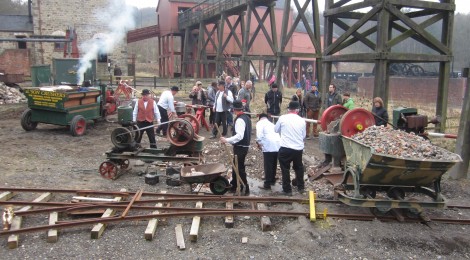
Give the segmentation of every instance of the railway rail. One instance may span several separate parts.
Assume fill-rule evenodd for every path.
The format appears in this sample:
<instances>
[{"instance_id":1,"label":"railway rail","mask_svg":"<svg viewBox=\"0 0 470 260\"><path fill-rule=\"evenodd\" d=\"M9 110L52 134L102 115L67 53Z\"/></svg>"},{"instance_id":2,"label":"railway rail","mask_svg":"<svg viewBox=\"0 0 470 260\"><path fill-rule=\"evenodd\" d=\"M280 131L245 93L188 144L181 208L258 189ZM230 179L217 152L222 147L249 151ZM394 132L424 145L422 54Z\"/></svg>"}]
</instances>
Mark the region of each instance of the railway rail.
<instances>
[{"instance_id":1,"label":"railway rail","mask_svg":"<svg viewBox=\"0 0 470 260\"><path fill-rule=\"evenodd\" d=\"M264 197L228 196L184 194L178 194L138 191L134 192L89 190L55 189L0 187L0 205L3 209L22 207L20 210L14 211L15 218L20 218L45 214L54 214L62 216L79 214L79 212L106 210L112 210L112 214L100 217L92 217L76 219L65 217L58 218L48 224L29 227L21 227L21 224L6 225L4 216L4 230L0 232L0 236L16 236L20 234L63 229L96 224L105 225L111 223L130 221L140 221L156 219L194 217L258 216L265 218L270 216L291 217L304 217L317 220L324 220L328 218L367 221L377 220L385 222L397 221L409 223L438 223L466 225L470 224L470 219L464 219L429 217L422 214L411 217L393 211L394 215L387 215L379 216L371 214L364 214L333 212L315 212L315 205L332 203L347 207L338 200L326 199L316 199L312 201L313 193L307 198ZM62 193L69 194L74 194L81 197L72 197L72 201L53 201L37 200L33 201L13 200L14 194L21 194L21 198L27 193L40 193L45 197L50 198L54 195ZM267 203L271 205L277 203L297 203L310 205L310 210L298 210L292 211L278 210L256 207L260 203ZM174 203L187 203L189 202L212 203L204 207L169 206ZM454 203L448 203L447 208L452 209L470 209L470 205L461 205ZM122 201L106 198L97 198L88 196L106 196L121 197ZM227 203L242 205L243 208L228 207ZM214 207L218 203L225 203L226 208ZM142 213L147 211L151 211L150 215ZM9 243L10 248L15 248Z\"/></svg>"}]
</instances>

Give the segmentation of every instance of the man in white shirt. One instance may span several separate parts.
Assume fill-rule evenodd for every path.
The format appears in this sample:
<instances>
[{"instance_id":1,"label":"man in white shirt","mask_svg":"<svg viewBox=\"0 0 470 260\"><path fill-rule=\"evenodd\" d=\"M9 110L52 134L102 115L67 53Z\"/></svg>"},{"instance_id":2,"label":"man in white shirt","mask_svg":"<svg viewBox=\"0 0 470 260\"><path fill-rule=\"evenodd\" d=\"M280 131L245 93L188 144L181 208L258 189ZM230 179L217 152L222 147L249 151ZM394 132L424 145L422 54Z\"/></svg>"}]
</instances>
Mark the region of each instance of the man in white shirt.
<instances>
[{"instance_id":1,"label":"man in white shirt","mask_svg":"<svg viewBox=\"0 0 470 260\"><path fill-rule=\"evenodd\" d=\"M179 89L177 86L172 86L170 90L167 90L162 93L158 102L158 109L161 115L161 122L167 124L163 124L158 127L156 131L158 136L159 134L160 136L160 131L162 131L164 136L168 135L167 134L168 124L165 122L168 122L170 117L171 118L174 114L176 117L176 111L174 105L174 96L178 93Z\"/></svg>"},{"instance_id":2,"label":"man in white shirt","mask_svg":"<svg viewBox=\"0 0 470 260\"><path fill-rule=\"evenodd\" d=\"M141 94L142 98L135 104L133 112L133 121L137 123L138 129L145 128L147 129L140 130L140 134L138 139L136 141L139 145L140 143L144 132L146 132L150 142L150 148L157 148L154 129L152 126L155 119L159 125L161 117L155 101L150 98L150 92L148 89L144 89Z\"/></svg>"},{"instance_id":3,"label":"man in white shirt","mask_svg":"<svg viewBox=\"0 0 470 260\"><path fill-rule=\"evenodd\" d=\"M305 188L304 183L304 170L302 158L304 146L304 140L306 136L306 121L298 115L300 104L296 101L289 102L288 113L280 117L275 126L275 132L281 134L281 145L278 156L282 174L282 186L284 194L288 196L292 196L292 190L290 176L290 166L293 162L293 169L294 169L297 182L297 186L299 193L303 193Z\"/></svg>"},{"instance_id":4,"label":"man in white shirt","mask_svg":"<svg viewBox=\"0 0 470 260\"><path fill-rule=\"evenodd\" d=\"M268 120L268 115L264 113L259 115L259 120L256 126L256 141L258 145L263 151L264 169L265 178L264 185L258 187L261 189L269 190L271 189L271 185L275 185L275 179L278 157L278 152L280 148L280 135L274 131L274 124Z\"/></svg>"},{"instance_id":5,"label":"man in white shirt","mask_svg":"<svg viewBox=\"0 0 470 260\"><path fill-rule=\"evenodd\" d=\"M233 154L237 157L236 161L234 157L234 163L237 163L237 167L242 185L240 188L244 190L242 194L248 196L250 193L249 186L247 180L245 165L245 161L248 151L250 145L252 128L251 119L248 115L243 113L243 106L241 102L237 100L233 102L233 108L236 115L233 133L232 137L229 138L221 137L220 140L223 143L229 143L233 145ZM231 191L235 192L237 188L237 177L234 169L232 169Z\"/></svg>"},{"instance_id":6,"label":"man in white shirt","mask_svg":"<svg viewBox=\"0 0 470 260\"><path fill-rule=\"evenodd\" d=\"M232 92L225 88L225 81L219 81L218 86L218 90L215 96L214 106L212 108L215 113L215 123L220 129L220 124L223 128L221 135L226 137L227 133L227 116L229 112L229 109L234 100ZM217 127L214 127L210 139L214 139L217 134Z\"/></svg>"}]
</instances>

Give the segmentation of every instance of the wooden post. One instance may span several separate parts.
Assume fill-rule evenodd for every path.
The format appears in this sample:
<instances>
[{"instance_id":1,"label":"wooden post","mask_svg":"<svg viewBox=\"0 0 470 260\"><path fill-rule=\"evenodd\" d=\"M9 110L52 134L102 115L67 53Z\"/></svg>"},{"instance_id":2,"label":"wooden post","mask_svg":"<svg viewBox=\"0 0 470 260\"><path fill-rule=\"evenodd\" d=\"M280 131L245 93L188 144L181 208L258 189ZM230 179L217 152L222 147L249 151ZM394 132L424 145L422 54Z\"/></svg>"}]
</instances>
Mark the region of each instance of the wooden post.
<instances>
[{"instance_id":1,"label":"wooden post","mask_svg":"<svg viewBox=\"0 0 470 260\"><path fill-rule=\"evenodd\" d=\"M194 216L193 219L190 231L190 241L193 242L197 242L199 229L201 220L201 217L199 216ZM199 209L203 207L203 203L202 201L198 201L195 208L197 208ZM203 193L198 194L201 195L203 195Z\"/></svg>"},{"instance_id":2,"label":"wooden post","mask_svg":"<svg viewBox=\"0 0 470 260\"><path fill-rule=\"evenodd\" d=\"M271 222L269 217L267 216L261 216L261 230L263 231L267 231L271 230ZM266 205L263 203L257 203L257 210L263 210L263 211L268 209Z\"/></svg>"},{"instance_id":3,"label":"wooden post","mask_svg":"<svg viewBox=\"0 0 470 260\"><path fill-rule=\"evenodd\" d=\"M91 238L93 239L97 239L101 237L106 227L106 224L101 223L97 223L93 228L91 232ZM102 216L102 218L106 218L111 216L115 213L115 209L109 208L108 208ZM122 199L122 197L116 197L115 196L114 201L121 201ZM119 191L124 192L126 191L126 189L122 189Z\"/></svg>"},{"instance_id":4,"label":"wooden post","mask_svg":"<svg viewBox=\"0 0 470 260\"><path fill-rule=\"evenodd\" d=\"M10 235L8 238L8 248L11 249L17 248L19 243L19 235ZM23 217L19 216L15 216L12 221L11 230L16 230L21 228ZM49 201L52 196L52 193L47 192L49 193L43 193L40 197L36 198L33 202L44 202ZM17 211L19 212L28 211L32 209L34 207L30 206L26 206Z\"/></svg>"},{"instance_id":5,"label":"wooden post","mask_svg":"<svg viewBox=\"0 0 470 260\"><path fill-rule=\"evenodd\" d=\"M227 215L225 218L225 227L228 228L233 228L234 226L234 219L233 215ZM229 201L227 202L226 203L226 209L228 210L232 210L233 208L233 201Z\"/></svg>"},{"instance_id":6,"label":"wooden post","mask_svg":"<svg viewBox=\"0 0 470 260\"><path fill-rule=\"evenodd\" d=\"M158 225L158 218L154 218L150 220L149 220L144 236L146 240L150 240L149 241L153 239L155 235L156 229ZM155 207L163 207L163 203L160 202L156 204ZM160 210L156 210L151 213L153 214L160 214ZM159 197L156 199L164 199L164 197ZM164 194L167 192L165 191L161 191L162 194Z\"/></svg>"},{"instance_id":7,"label":"wooden post","mask_svg":"<svg viewBox=\"0 0 470 260\"><path fill-rule=\"evenodd\" d=\"M185 248L184 236L183 235L182 226L181 224L177 224L175 228L176 238L177 246L180 250L184 250Z\"/></svg>"},{"instance_id":8,"label":"wooden post","mask_svg":"<svg viewBox=\"0 0 470 260\"><path fill-rule=\"evenodd\" d=\"M16 195L12 192L8 191L6 192L4 192L0 194L0 201L6 201L10 199L14 196Z\"/></svg>"},{"instance_id":9,"label":"wooden post","mask_svg":"<svg viewBox=\"0 0 470 260\"><path fill-rule=\"evenodd\" d=\"M453 179L469 178L468 172L469 174L470 148L470 79L469 74L470 68L465 68L463 74L467 79L465 94L463 98L463 104L461 112L458 135L456 143L456 153L461 156L462 162L453 167L450 171L450 177Z\"/></svg>"},{"instance_id":10,"label":"wooden post","mask_svg":"<svg viewBox=\"0 0 470 260\"><path fill-rule=\"evenodd\" d=\"M50 243L54 243L58 241L58 230L56 229L50 229L47 233L47 242ZM58 220L58 212L51 212L49 218L49 225L55 225Z\"/></svg>"}]
</instances>

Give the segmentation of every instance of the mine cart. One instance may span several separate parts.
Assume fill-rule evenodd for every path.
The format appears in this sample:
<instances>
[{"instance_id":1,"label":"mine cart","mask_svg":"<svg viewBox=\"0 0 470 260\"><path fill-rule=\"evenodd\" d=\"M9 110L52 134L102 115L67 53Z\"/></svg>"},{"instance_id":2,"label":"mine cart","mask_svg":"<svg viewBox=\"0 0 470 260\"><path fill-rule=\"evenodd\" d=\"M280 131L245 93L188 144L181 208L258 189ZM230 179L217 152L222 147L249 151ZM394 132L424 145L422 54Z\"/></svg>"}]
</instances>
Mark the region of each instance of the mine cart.
<instances>
[{"instance_id":1,"label":"mine cart","mask_svg":"<svg viewBox=\"0 0 470 260\"><path fill-rule=\"evenodd\" d=\"M51 88L51 90L41 90L37 88L28 88L24 89L24 93L28 100L28 109L24 111L21 117L21 125L24 130L29 131L36 129L38 123L66 126L70 127L71 134L74 136L80 136L86 133L87 120L95 120L103 117L104 112L102 103L106 100L104 96L106 85L100 85L100 87L74 87L70 90L60 89L60 87Z\"/></svg>"},{"instance_id":2,"label":"mine cart","mask_svg":"<svg viewBox=\"0 0 470 260\"><path fill-rule=\"evenodd\" d=\"M230 186L229 182L222 174L227 172L227 168L223 164L219 163L212 163L214 164L209 164L190 166L185 167L181 168L181 173L180 177L182 182L190 184L205 183L209 183L209 187L213 194L218 195L222 195L226 193L231 186Z\"/></svg>"},{"instance_id":3,"label":"mine cart","mask_svg":"<svg viewBox=\"0 0 470 260\"><path fill-rule=\"evenodd\" d=\"M368 121L373 120L373 116L369 115L364 111L353 109L343 115L340 122L341 137L346 157L346 165L342 181L335 185L339 200L348 205L372 208L371 209L374 214L387 212L392 209L398 208L409 209L414 213L420 213L425 208L445 208L445 200L442 195L440 185L442 175L448 171L454 164L461 161L460 157L456 154L451 154L450 159L421 159L403 158L386 154L382 154L370 147L350 138L354 134L370 125Z\"/></svg>"}]
</instances>

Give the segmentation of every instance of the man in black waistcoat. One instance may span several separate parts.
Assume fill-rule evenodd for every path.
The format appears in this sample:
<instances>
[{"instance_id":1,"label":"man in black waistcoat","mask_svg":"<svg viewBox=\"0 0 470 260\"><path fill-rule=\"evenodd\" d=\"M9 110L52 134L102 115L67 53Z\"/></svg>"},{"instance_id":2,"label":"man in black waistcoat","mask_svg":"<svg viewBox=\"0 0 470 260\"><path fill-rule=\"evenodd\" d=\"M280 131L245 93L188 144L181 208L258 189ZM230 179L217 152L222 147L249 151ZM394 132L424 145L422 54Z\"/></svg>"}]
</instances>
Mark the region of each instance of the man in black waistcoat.
<instances>
[{"instance_id":1,"label":"man in black waistcoat","mask_svg":"<svg viewBox=\"0 0 470 260\"><path fill-rule=\"evenodd\" d=\"M236 116L234 124L233 136L229 138L221 137L220 140L223 143L229 143L233 145L233 153L237 158L237 165L241 182L240 190L243 190L242 194L247 196L250 194L245 167L245 159L247 155L249 146L250 146L252 126L250 117L243 112L243 105L241 101L237 100L233 102L233 109ZM230 191L235 192L237 188L237 177L234 169L232 169L232 179L231 183L232 187Z\"/></svg>"}]
</instances>

